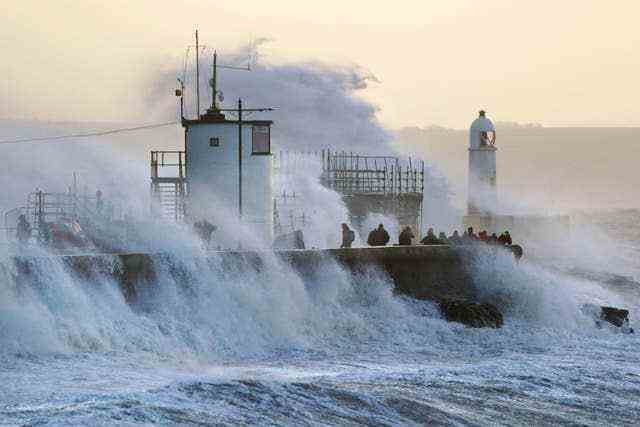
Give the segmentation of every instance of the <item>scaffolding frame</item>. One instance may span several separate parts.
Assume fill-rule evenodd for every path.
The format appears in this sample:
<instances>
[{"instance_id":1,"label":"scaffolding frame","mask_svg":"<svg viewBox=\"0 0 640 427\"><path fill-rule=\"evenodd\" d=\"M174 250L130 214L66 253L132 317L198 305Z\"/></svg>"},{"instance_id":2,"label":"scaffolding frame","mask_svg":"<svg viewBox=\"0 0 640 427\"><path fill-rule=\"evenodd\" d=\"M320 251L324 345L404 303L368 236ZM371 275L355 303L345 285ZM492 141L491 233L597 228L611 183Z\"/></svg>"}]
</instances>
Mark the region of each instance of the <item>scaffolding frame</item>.
<instances>
[{"instance_id":1,"label":"scaffolding frame","mask_svg":"<svg viewBox=\"0 0 640 427\"><path fill-rule=\"evenodd\" d=\"M33 237L40 238L40 234L45 224L67 221L81 222L85 223L99 221L112 221L114 217L114 206L109 202L105 202L102 208L98 208L98 198L94 196L82 195L76 192L58 193L48 192L38 190L28 194L26 205L12 209L4 213L4 227L7 239L15 238L17 220L20 215L25 215L26 219L32 226L31 232Z\"/></svg>"},{"instance_id":2,"label":"scaffolding frame","mask_svg":"<svg viewBox=\"0 0 640 427\"><path fill-rule=\"evenodd\" d=\"M397 195L404 194L424 194L424 161L415 162L409 157L405 163L397 157L389 156L365 156L344 151L336 152L327 149L322 151L322 184L344 195L363 194Z\"/></svg>"}]
</instances>

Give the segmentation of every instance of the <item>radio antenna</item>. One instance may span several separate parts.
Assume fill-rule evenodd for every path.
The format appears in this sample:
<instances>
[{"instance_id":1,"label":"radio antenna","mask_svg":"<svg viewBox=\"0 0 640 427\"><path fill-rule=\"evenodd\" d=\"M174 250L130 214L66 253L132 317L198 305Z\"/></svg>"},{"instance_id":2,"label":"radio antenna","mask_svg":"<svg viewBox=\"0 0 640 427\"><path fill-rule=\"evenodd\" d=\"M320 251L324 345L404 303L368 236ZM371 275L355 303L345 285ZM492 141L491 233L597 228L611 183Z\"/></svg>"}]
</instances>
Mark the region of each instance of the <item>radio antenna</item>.
<instances>
[{"instance_id":1,"label":"radio antenna","mask_svg":"<svg viewBox=\"0 0 640 427\"><path fill-rule=\"evenodd\" d=\"M212 78L210 81L210 85L212 89L212 101L210 111L219 111L217 102L218 94L223 94L217 88L217 68L236 70L245 71L251 71L250 66L242 67L226 65L217 65L217 51L214 50L213 58L212 71Z\"/></svg>"}]
</instances>

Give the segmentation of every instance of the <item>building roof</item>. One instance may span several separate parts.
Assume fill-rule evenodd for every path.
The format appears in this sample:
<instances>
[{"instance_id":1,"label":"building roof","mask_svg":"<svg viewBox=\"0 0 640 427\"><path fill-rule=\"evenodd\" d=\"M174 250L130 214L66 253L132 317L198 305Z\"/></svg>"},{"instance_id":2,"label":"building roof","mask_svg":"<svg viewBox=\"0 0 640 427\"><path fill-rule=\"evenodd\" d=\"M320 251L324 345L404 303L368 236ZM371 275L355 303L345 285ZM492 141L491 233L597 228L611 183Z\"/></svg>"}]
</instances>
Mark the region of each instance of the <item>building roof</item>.
<instances>
[{"instance_id":1,"label":"building roof","mask_svg":"<svg viewBox=\"0 0 640 427\"><path fill-rule=\"evenodd\" d=\"M489 132L494 132L495 128L491 120L485 117L480 117L475 119L472 123L470 127L470 131L474 132L474 131L478 132L482 131Z\"/></svg>"},{"instance_id":2,"label":"building roof","mask_svg":"<svg viewBox=\"0 0 640 427\"><path fill-rule=\"evenodd\" d=\"M201 124L238 124L238 120L228 120L222 112L218 110L214 111L210 109L205 114L201 115L199 119L188 119L182 118L182 126L189 126ZM243 124L254 125L271 126L274 122L271 120L244 120L243 118L242 122Z\"/></svg>"}]
</instances>

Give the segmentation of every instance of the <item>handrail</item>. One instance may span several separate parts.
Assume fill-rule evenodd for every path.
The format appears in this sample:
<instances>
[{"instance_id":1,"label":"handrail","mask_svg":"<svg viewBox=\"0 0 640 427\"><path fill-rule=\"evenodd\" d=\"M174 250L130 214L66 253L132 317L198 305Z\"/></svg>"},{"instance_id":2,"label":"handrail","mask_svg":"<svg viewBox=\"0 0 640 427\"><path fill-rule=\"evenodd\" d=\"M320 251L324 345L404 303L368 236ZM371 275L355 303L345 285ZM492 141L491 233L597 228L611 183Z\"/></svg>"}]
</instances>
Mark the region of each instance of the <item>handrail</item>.
<instances>
[{"instance_id":1,"label":"handrail","mask_svg":"<svg viewBox=\"0 0 640 427\"><path fill-rule=\"evenodd\" d=\"M152 179L159 178L159 167L163 168L174 167L178 169L177 174L179 178L184 178L186 175L186 151L164 150L155 150L150 152L150 166L151 170L150 174ZM169 158L165 161L165 154Z\"/></svg>"}]
</instances>

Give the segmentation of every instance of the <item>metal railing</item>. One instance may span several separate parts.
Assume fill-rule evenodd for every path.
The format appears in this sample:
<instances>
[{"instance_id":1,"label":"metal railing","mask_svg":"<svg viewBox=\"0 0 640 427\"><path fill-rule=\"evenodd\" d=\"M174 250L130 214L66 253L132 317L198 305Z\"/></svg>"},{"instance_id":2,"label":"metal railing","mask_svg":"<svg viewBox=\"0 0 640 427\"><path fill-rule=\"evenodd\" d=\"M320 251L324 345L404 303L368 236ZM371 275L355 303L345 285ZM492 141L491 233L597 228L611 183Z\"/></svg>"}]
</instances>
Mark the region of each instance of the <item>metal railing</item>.
<instances>
[{"instance_id":1,"label":"metal railing","mask_svg":"<svg viewBox=\"0 0 640 427\"><path fill-rule=\"evenodd\" d=\"M186 176L186 151L151 151L151 159L150 163L151 169L151 178L155 179L164 177L161 171L170 175L166 177L184 179Z\"/></svg>"},{"instance_id":2,"label":"metal railing","mask_svg":"<svg viewBox=\"0 0 640 427\"><path fill-rule=\"evenodd\" d=\"M92 196L80 195L71 192L67 193L50 193L42 191L38 191L28 194L26 206L15 208L4 213L4 228L7 238L10 240L16 237L18 217L25 214L26 220L30 223L33 237L38 237L42 224L64 221L75 221L87 224L97 224L112 221L114 217L114 206L109 202Z\"/></svg>"},{"instance_id":3,"label":"metal railing","mask_svg":"<svg viewBox=\"0 0 640 427\"><path fill-rule=\"evenodd\" d=\"M415 162L410 158L405 162L396 157L386 156L364 156L352 153L323 150L322 155L323 172L321 180L324 185L342 194L405 194L409 193L422 194L424 190L424 161Z\"/></svg>"}]
</instances>

